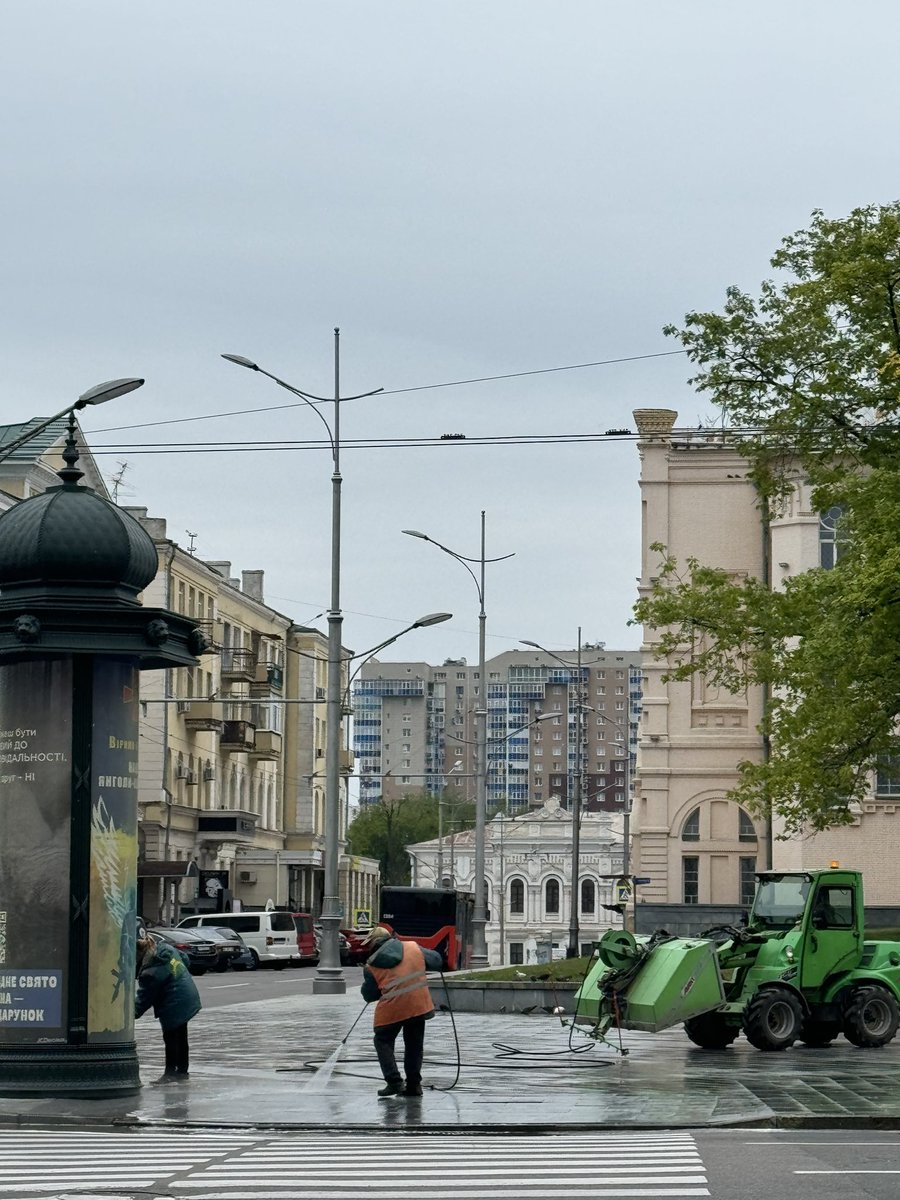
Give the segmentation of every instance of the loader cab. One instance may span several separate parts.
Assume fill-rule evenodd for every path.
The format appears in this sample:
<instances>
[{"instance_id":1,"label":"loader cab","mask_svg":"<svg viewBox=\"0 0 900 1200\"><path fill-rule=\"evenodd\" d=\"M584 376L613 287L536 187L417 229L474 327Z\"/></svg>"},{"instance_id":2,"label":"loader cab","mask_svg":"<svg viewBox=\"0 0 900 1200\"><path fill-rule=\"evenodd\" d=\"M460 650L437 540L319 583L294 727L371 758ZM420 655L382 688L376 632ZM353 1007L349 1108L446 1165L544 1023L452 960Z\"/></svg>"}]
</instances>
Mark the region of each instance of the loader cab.
<instances>
[{"instance_id":1,"label":"loader cab","mask_svg":"<svg viewBox=\"0 0 900 1200\"><path fill-rule=\"evenodd\" d=\"M800 982L801 989L819 988L831 974L852 969L859 963L863 949L863 904L859 876L851 872L826 872L817 875L803 927L804 941L801 959Z\"/></svg>"},{"instance_id":2,"label":"loader cab","mask_svg":"<svg viewBox=\"0 0 900 1200\"><path fill-rule=\"evenodd\" d=\"M772 872L758 873L757 888L750 924L755 931L782 934L795 929L800 935L795 951L801 990L818 989L831 974L852 969L861 957L863 945L863 907L861 881L858 871L832 871L782 873Z\"/></svg>"}]
</instances>

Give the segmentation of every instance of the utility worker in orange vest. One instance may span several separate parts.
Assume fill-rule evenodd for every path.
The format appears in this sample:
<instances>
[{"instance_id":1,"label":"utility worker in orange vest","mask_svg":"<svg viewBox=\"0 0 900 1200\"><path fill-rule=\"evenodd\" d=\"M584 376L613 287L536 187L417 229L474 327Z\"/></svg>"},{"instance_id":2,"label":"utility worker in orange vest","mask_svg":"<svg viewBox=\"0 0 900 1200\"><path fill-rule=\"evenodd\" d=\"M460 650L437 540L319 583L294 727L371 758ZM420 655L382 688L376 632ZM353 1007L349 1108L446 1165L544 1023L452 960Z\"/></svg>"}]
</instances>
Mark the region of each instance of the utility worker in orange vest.
<instances>
[{"instance_id":1,"label":"utility worker in orange vest","mask_svg":"<svg viewBox=\"0 0 900 1200\"><path fill-rule=\"evenodd\" d=\"M374 1045L386 1086L378 1091L379 1099L394 1096L418 1097L422 1095L421 1075L424 1045L425 1021L433 1016L434 1008L426 978L426 970L440 970L443 965L442 957L434 951L422 948L415 942L398 940L391 927L381 925L374 927L365 944L373 950L365 964L361 993L366 1002L378 1001L374 1014ZM396 1037L403 1031L405 1084L397 1065L395 1054Z\"/></svg>"}]
</instances>

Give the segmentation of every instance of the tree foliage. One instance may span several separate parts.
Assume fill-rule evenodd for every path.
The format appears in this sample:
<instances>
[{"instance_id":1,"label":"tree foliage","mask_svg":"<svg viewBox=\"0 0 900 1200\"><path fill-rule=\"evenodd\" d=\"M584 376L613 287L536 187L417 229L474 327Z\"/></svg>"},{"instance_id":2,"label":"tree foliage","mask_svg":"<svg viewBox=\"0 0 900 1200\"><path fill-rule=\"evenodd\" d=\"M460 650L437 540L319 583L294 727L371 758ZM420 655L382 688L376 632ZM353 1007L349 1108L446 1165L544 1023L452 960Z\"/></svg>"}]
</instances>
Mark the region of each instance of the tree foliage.
<instances>
[{"instance_id":1,"label":"tree foliage","mask_svg":"<svg viewBox=\"0 0 900 1200\"><path fill-rule=\"evenodd\" d=\"M438 799L417 793L406 793L396 798L385 798L378 803L361 808L347 830L350 853L377 859L380 865L382 883L388 885L404 885L410 882L410 863L405 846L437 838L441 824ZM447 839L451 832L470 827L474 820L473 805L444 799L443 834Z\"/></svg>"},{"instance_id":2,"label":"tree foliage","mask_svg":"<svg viewBox=\"0 0 900 1200\"><path fill-rule=\"evenodd\" d=\"M850 822L854 804L869 793L872 769L900 751L900 424L900 203L858 209L839 221L814 211L810 227L785 238L771 261L779 278L764 282L757 298L730 287L723 313L689 312L682 327L665 330L678 337L698 370L691 382L720 408L749 463L765 518L774 519L797 484L808 484L816 511L840 508L840 551L833 570L818 568L789 578L781 592L754 578L738 583L727 573L692 560L680 565L659 545L662 561L656 585L634 609L638 620L661 632L657 650L673 664L669 677L684 679L697 672L737 693L754 684L765 688L768 701L762 730L770 750L765 763L743 763L735 797L758 811L779 813L789 833Z\"/></svg>"}]
</instances>

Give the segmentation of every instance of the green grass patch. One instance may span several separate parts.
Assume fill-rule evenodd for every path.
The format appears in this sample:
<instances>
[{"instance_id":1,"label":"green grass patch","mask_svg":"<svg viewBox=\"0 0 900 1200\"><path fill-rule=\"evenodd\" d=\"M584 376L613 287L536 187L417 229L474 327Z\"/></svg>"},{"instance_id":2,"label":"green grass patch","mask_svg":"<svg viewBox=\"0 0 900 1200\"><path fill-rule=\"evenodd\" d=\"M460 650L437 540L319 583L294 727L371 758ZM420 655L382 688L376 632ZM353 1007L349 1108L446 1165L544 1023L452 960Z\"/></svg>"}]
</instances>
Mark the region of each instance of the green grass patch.
<instances>
[{"instance_id":1,"label":"green grass patch","mask_svg":"<svg viewBox=\"0 0 900 1200\"><path fill-rule=\"evenodd\" d=\"M495 982L551 982L561 983L566 982L580 983L584 977L590 958L574 958L558 960L545 964L537 964L514 966L469 972L457 972L449 977L453 980L473 980Z\"/></svg>"}]
</instances>

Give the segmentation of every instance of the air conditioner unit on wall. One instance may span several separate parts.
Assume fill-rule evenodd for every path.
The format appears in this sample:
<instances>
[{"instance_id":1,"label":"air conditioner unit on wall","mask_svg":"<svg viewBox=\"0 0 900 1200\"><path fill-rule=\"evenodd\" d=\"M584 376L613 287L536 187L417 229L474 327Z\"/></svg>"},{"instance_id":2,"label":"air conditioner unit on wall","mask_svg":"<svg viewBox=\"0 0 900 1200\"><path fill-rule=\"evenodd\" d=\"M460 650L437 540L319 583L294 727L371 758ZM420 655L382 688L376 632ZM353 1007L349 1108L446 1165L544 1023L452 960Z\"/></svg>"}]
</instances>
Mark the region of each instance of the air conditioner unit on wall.
<instances>
[{"instance_id":1,"label":"air conditioner unit on wall","mask_svg":"<svg viewBox=\"0 0 900 1200\"><path fill-rule=\"evenodd\" d=\"M257 882L257 875L249 870L243 870L239 872L240 883L253 884Z\"/></svg>"},{"instance_id":2,"label":"air conditioner unit on wall","mask_svg":"<svg viewBox=\"0 0 900 1200\"><path fill-rule=\"evenodd\" d=\"M189 773L187 767L182 763L177 763L175 769L175 779L186 779Z\"/></svg>"},{"instance_id":3,"label":"air conditioner unit on wall","mask_svg":"<svg viewBox=\"0 0 900 1200\"><path fill-rule=\"evenodd\" d=\"M176 704L176 712L179 714L185 714L189 712L191 706L189 701L178 701Z\"/></svg>"}]
</instances>

